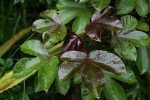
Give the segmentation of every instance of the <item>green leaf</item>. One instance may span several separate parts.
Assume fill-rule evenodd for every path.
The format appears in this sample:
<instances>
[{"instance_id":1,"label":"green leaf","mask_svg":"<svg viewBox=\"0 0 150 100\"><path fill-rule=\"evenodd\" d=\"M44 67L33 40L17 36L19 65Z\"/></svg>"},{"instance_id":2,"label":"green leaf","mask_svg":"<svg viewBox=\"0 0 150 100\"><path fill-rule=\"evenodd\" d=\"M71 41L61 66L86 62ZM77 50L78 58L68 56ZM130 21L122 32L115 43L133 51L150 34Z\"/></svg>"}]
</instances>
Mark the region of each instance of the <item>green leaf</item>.
<instances>
[{"instance_id":1,"label":"green leaf","mask_svg":"<svg viewBox=\"0 0 150 100\"><path fill-rule=\"evenodd\" d=\"M40 33L46 32L53 26L54 26L55 23L51 22L53 21L43 19L39 19L35 21L34 21L32 25L32 31L34 31ZM51 27L50 28L50 26L51 26Z\"/></svg>"},{"instance_id":2,"label":"green leaf","mask_svg":"<svg viewBox=\"0 0 150 100\"><path fill-rule=\"evenodd\" d=\"M87 24L89 23L91 15L91 13L90 9L87 8L85 4L83 4L76 2L73 0L59 0L56 6L57 6L57 7L59 11L60 16L63 24L66 24L75 18L76 18L73 23L72 27L73 31L77 33L77 34L83 31L84 31L84 29L86 25ZM83 13L84 11L84 15Z\"/></svg>"},{"instance_id":3,"label":"green leaf","mask_svg":"<svg viewBox=\"0 0 150 100\"><path fill-rule=\"evenodd\" d=\"M124 74L126 71L125 66L122 60L117 56L113 54L106 51L98 50L93 50L95 51L91 51L89 55L89 57L93 60L96 65L103 69L116 74Z\"/></svg>"},{"instance_id":4,"label":"green leaf","mask_svg":"<svg viewBox=\"0 0 150 100\"><path fill-rule=\"evenodd\" d=\"M68 91L70 87L70 80L68 80L64 82L59 81L58 78L57 78L55 82L55 84L57 92L58 92L63 95L65 96Z\"/></svg>"},{"instance_id":5,"label":"green leaf","mask_svg":"<svg viewBox=\"0 0 150 100\"><path fill-rule=\"evenodd\" d=\"M146 48L137 48L137 55L138 53L137 57L136 64L141 74L142 74L148 71L148 70L150 66L150 53L149 49L145 47Z\"/></svg>"},{"instance_id":6,"label":"green leaf","mask_svg":"<svg viewBox=\"0 0 150 100\"><path fill-rule=\"evenodd\" d=\"M122 86L118 83L112 79L107 75L107 77L105 74L106 83L104 89L104 93L107 99L110 100L127 100L127 97Z\"/></svg>"},{"instance_id":7,"label":"green leaf","mask_svg":"<svg viewBox=\"0 0 150 100\"><path fill-rule=\"evenodd\" d=\"M138 47L144 47L149 45L150 41L150 40L149 36L145 33L141 31L133 31L131 32L130 32L126 34L122 35L123 34L119 34L118 37L125 41L126 41Z\"/></svg>"},{"instance_id":8,"label":"green leaf","mask_svg":"<svg viewBox=\"0 0 150 100\"><path fill-rule=\"evenodd\" d=\"M36 57L38 58L23 58L18 61L15 65L13 70L14 72L13 76L17 78L21 78L26 76L37 70L42 66L43 66L44 60L43 62L40 58Z\"/></svg>"},{"instance_id":9,"label":"green leaf","mask_svg":"<svg viewBox=\"0 0 150 100\"><path fill-rule=\"evenodd\" d=\"M148 9L148 4L147 0L136 0L135 6L136 12L137 12L139 16L143 17L147 15L149 11L148 12L149 7Z\"/></svg>"},{"instance_id":10,"label":"green leaf","mask_svg":"<svg viewBox=\"0 0 150 100\"><path fill-rule=\"evenodd\" d=\"M131 16L131 15L128 15L121 17L121 21L123 25L124 29L122 30L120 34L123 34L131 31L136 28L137 24L137 19ZM131 1L132 1L133 0L131 0Z\"/></svg>"},{"instance_id":11,"label":"green leaf","mask_svg":"<svg viewBox=\"0 0 150 100\"><path fill-rule=\"evenodd\" d=\"M134 8L135 4L135 0L117 0L116 2L116 6L117 14L127 14L131 12Z\"/></svg>"},{"instance_id":12,"label":"green leaf","mask_svg":"<svg viewBox=\"0 0 150 100\"><path fill-rule=\"evenodd\" d=\"M114 47L115 52L121 57L127 60L129 60L136 61L137 55L136 49L135 46L125 41L123 41L119 40L121 41L117 41Z\"/></svg>"},{"instance_id":13,"label":"green leaf","mask_svg":"<svg viewBox=\"0 0 150 100\"><path fill-rule=\"evenodd\" d=\"M22 52L23 52L30 55L37 56L49 56L48 51L46 48L44 48L43 44L38 40L30 40L28 41L27 41L20 46L22 47L20 47Z\"/></svg>"},{"instance_id":14,"label":"green leaf","mask_svg":"<svg viewBox=\"0 0 150 100\"><path fill-rule=\"evenodd\" d=\"M132 84L136 82L137 82L135 75L133 71L130 67L126 67L126 74L122 75L116 75L112 73L106 72L104 73L106 74L113 78L126 83Z\"/></svg>"},{"instance_id":15,"label":"green leaf","mask_svg":"<svg viewBox=\"0 0 150 100\"><path fill-rule=\"evenodd\" d=\"M43 90L42 89L40 83L38 79L38 77L36 77L34 81L34 86L35 92L39 92Z\"/></svg>"},{"instance_id":16,"label":"green leaf","mask_svg":"<svg viewBox=\"0 0 150 100\"><path fill-rule=\"evenodd\" d=\"M56 24L56 26L50 29L49 30L48 32L44 33L43 38L43 39L47 39L48 37L48 42L47 40L46 44L50 44L48 43L53 44L54 44L58 42L63 40L66 35L67 31L65 26L63 25L59 25L57 26Z\"/></svg>"},{"instance_id":17,"label":"green leaf","mask_svg":"<svg viewBox=\"0 0 150 100\"><path fill-rule=\"evenodd\" d=\"M95 100L94 96L93 96L90 94L89 93L83 85L82 83L81 88L81 94L82 100Z\"/></svg>"},{"instance_id":18,"label":"green leaf","mask_svg":"<svg viewBox=\"0 0 150 100\"><path fill-rule=\"evenodd\" d=\"M82 82L81 77L81 72L79 72L75 74L74 79L73 81L75 85L78 84L80 84Z\"/></svg>"},{"instance_id":19,"label":"green leaf","mask_svg":"<svg viewBox=\"0 0 150 100\"><path fill-rule=\"evenodd\" d=\"M79 15L74 21L72 25L72 31L78 34L82 32L82 31L86 31L85 30L86 25L90 22L90 19L92 15L91 10L85 9L87 10L83 10L84 13L80 13L80 17Z\"/></svg>"},{"instance_id":20,"label":"green leaf","mask_svg":"<svg viewBox=\"0 0 150 100\"><path fill-rule=\"evenodd\" d=\"M95 9L99 12L100 12L109 5L110 1L111 0L92 0L92 4Z\"/></svg>"},{"instance_id":21,"label":"green leaf","mask_svg":"<svg viewBox=\"0 0 150 100\"><path fill-rule=\"evenodd\" d=\"M41 88L47 92L49 88L55 79L57 74L58 69L57 66L59 62L58 58L55 56L54 56L49 60L51 61L47 60L44 66L39 70L38 77L39 83L40 81Z\"/></svg>"},{"instance_id":22,"label":"green leaf","mask_svg":"<svg viewBox=\"0 0 150 100\"><path fill-rule=\"evenodd\" d=\"M66 61L62 63L59 68L58 75L59 80L63 82L71 78L81 69L82 69L83 64L82 66L81 62L68 62Z\"/></svg>"},{"instance_id":23,"label":"green leaf","mask_svg":"<svg viewBox=\"0 0 150 100\"><path fill-rule=\"evenodd\" d=\"M87 57L87 54L83 52L79 51L69 51L67 52L66 52L63 54L62 55L60 58L62 59L60 60L69 61L80 61L84 60L85 57Z\"/></svg>"},{"instance_id":24,"label":"green leaf","mask_svg":"<svg viewBox=\"0 0 150 100\"><path fill-rule=\"evenodd\" d=\"M79 3L84 3L90 0L80 0Z\"/></svg>"},{"instance_id":25,"label":"green leaf","mask_svg":"<svg viewBox=\"0 0 150 100\"><path fill-rule=\"evenodd\" d=\"M48 19L58 24L61 24L60 16L58 14L56 10L50 9L52 10L47 10L41 13L40 14L41 17Z\"/></svg>"},{"instance_id":26,"label":"green leaf","mask_svg":"<svg viewBox=\"0 0 150 100\"><path fill-rule=\"evenodd\" d=\"M82 71L81 76L82 74L81 78L82 76L82 82L84 86L88 91L90 93L95 97L99 99L100 97L100 95L104 86L105 82L104 74L103 73L102 69L101 69L96 65L92 63L87 63L89 64L85 64L85 66Z\"/></svg>"},{"instance_id":27,"label":"green leaf","mask_svg":"<svg viewBox=\"0 0 150 100\"><path fill-rule=\"evenodd\" d=\"M149 27L148 23L147 23L144 21L140 20L139 22L138 20L138 25L136 27L137 29L143 31L148 32L149 31Z\"/></svg>"}]
</instances>

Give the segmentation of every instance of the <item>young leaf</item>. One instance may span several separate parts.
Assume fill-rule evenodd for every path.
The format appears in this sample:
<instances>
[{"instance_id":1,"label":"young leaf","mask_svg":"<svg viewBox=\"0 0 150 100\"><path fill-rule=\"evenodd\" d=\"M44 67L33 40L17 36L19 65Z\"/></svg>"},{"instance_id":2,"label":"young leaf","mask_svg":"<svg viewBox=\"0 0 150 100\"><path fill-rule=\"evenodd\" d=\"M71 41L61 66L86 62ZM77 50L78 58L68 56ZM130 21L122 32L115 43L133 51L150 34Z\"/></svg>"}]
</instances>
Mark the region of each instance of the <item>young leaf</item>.
<instances>
[{"instance_id":1,"label":"young leaf","mask_svg":"<svg viewBox=\"0 0 150 100\"><path fill-rule=\"evenodd\" d=\"M70 80L68 80L64 82L59 81L58 78L57 78L55 82L55 84L57 92L58 92L63 95L65 96L68 91L70 87Z\"/></svg>"},{"instance_id":2,"label":"young leaf","mask_svg":"<svg viewBox=\"0 0 150 100\"><path fill-rule=\"evenodd\" d=\"M118 35L119 38L132 44L138 47L144 47L149 45L150 41L150 40L149 36L145 33L141 31L134 31L130 32L126 34L123 35L121 34Z\"/></svg>"},{"instance_id":3,"label":"young leaf","mask_svg":"<svg viewBox=\"0 0 150 100\"><path fill-rule=\"evenodd\" d=\"M95 100L94 96L93 96L90 94L89 93L83 85L82 83L81 88L81 94L82 100Z\"/></svg>"},{"instance_id":4,"label":"young leaf","mask_svg":"<svg viewBox=\"0 0 150 100\"><path fill-rule=\"evenodd\" d=\"M110 72L118 74L124 74L126 71L125 66L122 60L117 56L113 54L106 51L98 50L93 50L95 51L91 51L89 54L89 57L93 60L96 65L101 68Z\"/></svg>"},{"instance_id":5,"label":"young leaf","mask_svg":"<svg viewBox=\"0 0 150 100\"><path fill-rule=\"evenodd\" d=\"M104 79L103 71L94 64L92 63L87 63L89 64L85 64L85 66L82 71L81 76L82 74L81 78L82 76L82 82L84 86L88 91L90 93L95 97L99 99L100 97L100 95L104 86L105 82L105 77Z\"/></svg>"},{"instance_id":6,"label":"young leaf","mask_svg":"<svg viewBox=\"0 0 150 100\"><path fill-rule=\"evenodd\" d=\"M38 77L39 83L40 81L41 88L47 92L49 88L55 79L57 74L58 69L57 66L59 62L58 58L55 56L53 56L50 60L50 61L47 60L43 67L39 70Z\"/></svg>"},{"instance_id":7,"label":"young leaf","mask_svg":"<svg viewBox=\"0 0 150 100\"><path fill-rule=\"evenodd\" d=\"M143 17L147 15L149 11L148 12L149 7L148 9L148 4L147 0L136 0L135 6L136 12L137 12L139 16ZM143 5L144 5L144 6L143 7Z\"/></svg>"},{"instance_id":8,"label":"young leaf","mask_svg":"<svg viewBox=\"0 0 150 100\"><path fill-rule=\"evenodd\" d=\"M126 74L122 75L116 75L112 73L106 72L105 70L105 74L106 74L113 78L126 83L132 84L136 82L137 82L136 78L134 73L130 67L126 67Z\"/></svg>"},{"instance_id":9,"label":"young leaf","mask_svg":"<svg viewBox=\"0 0 150 100\"><path fill-rule=\"evenodd\" d=\"M43 64L44 60L43 62L40 58L36 57L38 58L23 58L18 61L15 65L13 70L14 72L13 76L17 78L21 78L26 76L33 72L34 71L38 70L42 65L43 67Z\"/></svg>"},{"instance_id":10,"label":"young leaf","mask_svg":"<svg viewBox=\"0 0 150 100\"><path fill-rule=\"evenodd\" d=\"M80 61L84 60L84 58L88 55L86 53L79 51L67 51L69 52L65 52L61 57L62 60L67 61Z\"/></svg>"},{"instance_id":11,"label":"young leaf","mask_svg":"<svg viewBox=\"0 0 150 100\"><path fill-rule=\"evenodd\" d=\"M86 29L86 32L87 36L91 38L91 39L96 41L101 42L101 37L102 29L103 28L99 27L100 26L96 24L98 23L92 23L87 25L85 31Z\"/></svg>"},{"instance_id":12,"label":"young leaf","mask_svg":"<svg viewBox=\"0 0 150 100\"><path fill-rule=\"evenodd\" d=\"M92 0L92 4L95 9L99 12L100 12L109 5L110 1L111 0Z\"/></svg>"},{"instance_id":13,"label":"young leaf","mask_svg":"<svg viewBox=\"0 0 150 100\"><path fill-rule=\"evenodd\" d=\"M106 83L105 82L104 93L105 95L108 100L127 100L127 97L122 86L118 83L112 79L108 76L105 75Z\"/></svg>"},{"instance_id":14,"label":"young leaf","mask_svg":"<svg viewBox=\"0 0 150 100\"><path fill-rule=\"evenodd\" d=\"M69 51L75 50L78 51L82 51L83 47L83 44L81 38L78 36L73 32L69 33L69 34L65 40L63 44L61 52L62 50L63 54L64 52Z\"/></svg>"},{"instance_id":15,"label":"young leaf","mask_svg":"<svg viewBox=\"0 0 150 100\"><path fill-rule=\"evenodd\" d=\"M59 68L58 72L58 76L59 80L63 82L71 78L81 69L82 69L83 65L82 66L81 62L68 62L66 61L62 63Z\"/></svg>"},{"instance_id":16,"label":"young leaf","mask_svg":"<svg viewBox=\"0 0 150 100\"><path fill-rule=\"evenodd\" d=\"M142 74L148 71L150 64L150 53L149 49L145 47L146 48L137 48L137 57L136 64L141 74Z\"/></svg>"},{"instance_id":17,"label":"young leaf","mask_svg":"<svg viewBox=\"0 0 150 100\"><path fill-rule=\"evenodd\" d=\"M120 34L123 34L131 31L136 28L137 24L137 19L131 16L131 15L128 15L121 17L121 21L123 25L124 29L122 30ZM133 0L131 0L131 1L132 1Z\"/></svg>"},{"instance_id":18,"label":"young leaf","mask_svg":"<svg viewBox=\"0 0 150 100\"><path fill-rule=\"evenodd\" d=\"M129 60L136 61L137 55L136 49L135 46L125 41L123 41L119 40L121 41L116 41L116 43L114 45L114 49L117 54L121 57L127 60Z\"/></svg>"},{"instance_id":19,"label":"young leaf","mask_svg":"<svg viewBox=\"0 0 150 100\"><path fill-rule=\"evenodd\" d=\"M117 14L127 14L131 12L134 8L135 4L135 0L117 0L116 2L116 6Z\"/></svg>"},{"instance_id":20,"label":"young leaf","mask_svg":"<svg viewBox=\"0 0 150 100\"><path fill-rule=\"evenodd\" d=\"M30 41L26 41L26 42L22 44L20 48L21 48L21 51L27 54L35 56L49 56L48 51L47 52L46 48L44 48L43 44L38 40L28 40Z\"/></svg>"}]
</instances>

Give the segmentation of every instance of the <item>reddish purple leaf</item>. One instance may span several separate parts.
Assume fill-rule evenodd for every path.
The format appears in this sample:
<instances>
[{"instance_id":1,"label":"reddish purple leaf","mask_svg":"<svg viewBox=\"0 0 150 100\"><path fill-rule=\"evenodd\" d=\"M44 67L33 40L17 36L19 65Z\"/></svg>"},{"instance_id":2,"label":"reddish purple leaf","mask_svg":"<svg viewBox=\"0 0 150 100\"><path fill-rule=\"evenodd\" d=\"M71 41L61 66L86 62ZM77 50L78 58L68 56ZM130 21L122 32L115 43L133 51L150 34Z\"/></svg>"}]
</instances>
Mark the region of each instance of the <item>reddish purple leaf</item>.
<instances>
[{"instance_id":1,"label":"reddish purple leaf","mask_svg":"<svg viewBox=\"0 0 150 100\"><path fill-rule=\"evenodd\" d=\"M83 45L81 38L77 36L74 32L73 32L69 33L69 34L65 40L63 45L62 50L63 53L67 51L71 51L75 50L78 51L82 51Z\"/></svg>"}]
</instances>

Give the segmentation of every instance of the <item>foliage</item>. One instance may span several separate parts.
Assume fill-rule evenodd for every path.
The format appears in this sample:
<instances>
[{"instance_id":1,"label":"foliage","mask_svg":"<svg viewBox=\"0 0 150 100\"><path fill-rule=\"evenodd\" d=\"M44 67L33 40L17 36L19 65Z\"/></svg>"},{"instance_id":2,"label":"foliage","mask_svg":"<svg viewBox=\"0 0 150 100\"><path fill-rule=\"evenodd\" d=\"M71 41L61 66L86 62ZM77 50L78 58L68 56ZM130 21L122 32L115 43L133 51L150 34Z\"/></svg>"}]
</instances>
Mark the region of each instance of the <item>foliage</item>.
<instances>
[{"instance_id":1,"label":"foliage","mask_svg":"<svg viewBox=\"0 0 150 100\"><path fill-rule=\"evenodd\" d=\"M43 18L34 21L32 27L32 31L36 32L40 34L43 40L43 42L39 39L31 39L25 42L20 46L20 50L28 56L24 57L17 61L9 77L9 73L3 76L0 80L0 93L7 89L13 86L29 77L35 73L34 90L39 93L44 90L47 94L52 94L59 93L63 95L67 95L70 90L75 84L81 87L81 95L80 97L84 100L104 99L113 100L125 100L129 99L134 100L147 100L150 90L149 81L147 80L150 75L150 68L149 66L150 62L149 51L150 47L149 28L148 20L147 16L149 16L149 6L150 1L146 0L118 0L114 1L108 0L58 0L57 2L53 1L55 5L52 9L41 12L40 15ZM27 1L21 0L15 0L14 3L16 4L20 2L24 3ZM7 86L5 85L10 82L14 80L14 84L13 82ZM0 62L4 67L3 61L4 60L0 60ZM127 89L133 85L132 89ZM143 76L146 80L142 80ZM7 82L3 81L7 78Z\"/></svg>"}]
</instances>

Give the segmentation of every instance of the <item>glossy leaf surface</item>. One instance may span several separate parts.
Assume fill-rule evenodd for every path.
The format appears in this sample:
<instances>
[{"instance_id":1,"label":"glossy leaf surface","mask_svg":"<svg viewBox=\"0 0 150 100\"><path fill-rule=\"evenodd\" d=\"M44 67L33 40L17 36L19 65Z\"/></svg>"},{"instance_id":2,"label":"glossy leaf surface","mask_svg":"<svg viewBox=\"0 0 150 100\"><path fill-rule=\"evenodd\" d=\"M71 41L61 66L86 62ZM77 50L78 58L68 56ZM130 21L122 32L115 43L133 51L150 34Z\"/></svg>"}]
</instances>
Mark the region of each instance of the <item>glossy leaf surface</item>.
<instances>
[{"instance_id":1,"label":"glossy leaf surface","mask_svg":"<svg viewBox=\"0 0 150 100\"><path fill-rule=\"evenodd\" d=\"M81 94L82 100L95 100L95 97L90 94L89 93L85 87L84 87L82 83L81 88Z\"/></svg>"},{"instance_id":2,"label":"glossy leaf surface","mask_svg":"<svg viewBox=\"0 0 150 100\"><path fill-rule=\"evenodd\" d=\"M113 78L126 83L132 84L136 82L137 82L135 75L133 71L130 67L126 67L126 73L123 75L116 75L112 73L106 72L104 73L106 74Z\"/></svg>"},{"instance_id":3,"label":"glossy leaf surface","mask_svg":"<svg viewBox=\"0 0 150 100\"><path fill-rule=\"evenodd\" d=\"M148 9L148 4L147 0L136 0L135 6L136 12L137 12L139 16L143 17L147 15L149 11L148 12L149 7Z\"/></svg>"},{"instance_id":4,"label":"glossy leaf surface","mask_svg":"<svg viewBox=\"0 0 150 100\"><path fill-rule=\"evenodd\" d=\"M47 60L43 67L39 70L38 77L39 83L40 81L41 88L47 92L49 88L55 79L57 74L58 70L57 66L59 62L58 58L55 56L53 56L50 60L50 61Z\"/></svg>"},{"instance_id":5,"label":"glossy leaf surface","mask_svg":"<svg viewBox=\"0 0 150 100\"><path fill-rule=\"evenodd\" d=\"M82 71L81 76L82 74L82 81L83 85L88 91L90 93L95 97L98 98L100 98L100 95L104 86L105 82L105 80L103 72L99 67L96 67L98 66L92 63L87 63L89 64L85 64L85 66Z\"/></svg>"},{"instance_id":6,"label":"glossy leaf surface","mask_svg":"<svg viewBox=\"0 0 150 100\"><path fill-rule=\"evenodd\" d=\"M121 57L127 60L129 60L136 61L137 55L136 49L135 46L125 41L121 41L121 39L119 42L118 40L114 46L114 49L117 54Z\"/></svg>"},{"instance_id":7,"label":"glossy leaf surface","mask_svg":"<svg viewBox=\"0 0 150 100\"><path fill-rule=\"evenodd\" d=\"M110 100L127 100L127 97L122 86L118 83L109 77L110 76L105 76L106 82L104 89L104 93L107 99Z\"/></svg>"},{"instance_id":8,"label":"glossy leaf surface","mask_svg":"<svg viewBox=\"0 0 150 100\"><path fill-rule=\"evenodd\" d=\"M92 4L95 9L99 12L101 12L104 8L108 6L110 2L110 0L92 0Z\"/></svg>"},{"instance_id":9,"label":"glossy leaf surface","mask_svg":"<svg viewBox=\"0 0 150 100\"><path fill-rule=\"evenodd\" d=\"M30 40L28 41L27 41L21 45L21 51L27 54L35 56L48 56L48 54L49 56L48 51L39 40Z\"/></svg>"},{"instance_id":10,"label":"glossy leaf surface","mask_svg":"<svg viewBox=\"0 0 150 100\"><path fill-rule=\"evenodd\" d=\"M23 58L19 60L15 65L13 70L14 72L14 77L19 78L20 78L24 77L28 75L34 71L38 70L39 68L43 66L43 62L45 61L43 61L39 58Z\"/></svg>"},{"instance_id":11,"label":"glossy leaf surface","mask_svg":"<svg viewBox=\"0 0 150 100\"><path fill-rule=\"evenodd\" d=\"M121 38L121 39L126 41L138 47L144 47L149 45L150 41L150 40L149 36L145 33L141 31L134 31L130 32L126 34L122 35L123 34L119 34L118 37Z\"/></svg>"},{"instance_id":12,"label":"glossy leaf surface","mask_svg":"<svg viewBox=\"0 0 150 100\"><path fill-rule=\"evenodd\" d=\"M120 34L124 34L131 31L135 29L137 25L137 19L131 16L131 15L128 15L121 17L121 21L123 25L124 28L123 29ZM133 0L131 0L131 1L132 1Z\"/></svg>"},{"instance_id":13,"label":"glossy leaf surface","mask_svg":"<svg viewBox=\"0 0 150 100\"><path fill-rule=\"evenodd\" d=\"M63 53L67 51L74 51L74 50L78 51L82 51L83 47L83 43L80 37L75 34L75 33L72 32L70 33L69 34L65 40L62 47L62 50L61 50Z\"/></svg>"},{"instance_id":14,"label":"glossy leaf surface","mask_svg":"<svg viewBox=\"0 0 150 100\"><path fill-rule=\"evenodd\" d=\"M87 8L85 4L80 3L76 2L73 0L68 0L70 1L66 0L59 0L57 4L57 8L58 8L61 19L63 24L66 24L75 18L76 18L73 23L73 24L72 28L74 32L77 32L77 34L83 31L84 31L84 29L86 25L87 24L89 23L91 14L91 10ZM85 12L84 14L82 13Z\"/></svg>"},{"instance_id":15,"label":"glossy leaf surface","mask_svg":"<svg viewBox=\"0 0 150 100\"><path fill-rule=\"evenodd\" d=\"M88 55L86 53L78 51L67 51L69 52L64 52L66 53L62 54L61 59L67 61L80 61L84 60L84 58Z\"/></svg>"},{"instance_id":16,"label":"glossy leaf surface","mask_svg":"<svg viewBox=\"0 0 150 100\"><path fill-rule=\"evenodd\" d=\"M139 20L138 23L138 25L136 27L137 29L143 31L148 32L149 30L149 26L147 22L146 24L146 21Z\"/></svg>"},{"instance_id":17,"label":"glossy leaf surface","mask_svg":"<svg viewBox=\"0 0 150 100\"><path fill-rule=\"evenodd\" d=\"M92 14L91 12L92 11L87 9L82 11L85 13L80 13L80 17L79 15L74 21L72 25L72 31L78 34L84 31L85 31L85 29L86 25L90 23L90 19Z\"/></svg>"},{"instance_id":18,"label":"glossy leaf surface","mask_svg":"<svg viewBox=\"0 0 150 100\"><path fill-rule=\"evenodd\" d=\"M89 57L93 60L96 65L103 69L113 73L120 74L124 74L126 71L125 66L122 60L117 56L113 54L106 51L98 50L93 50L95 51L91 51L89 55Z\"/></svg>"},{"instance_id":19,"label":"glossy leaf surface","mask_svg":"<svg viewBox=\"0 0 150 100\"><path fill-rule=\"evenodd\" d=\"M134 9L135 3L136 0L117 0L116 2L116 6L117 14L128 14L129 13Z\"/></svg>"},{"instance_id":20,"label":"glossy leaf surface","mask_svg":"<svg viewBox=\"0 0 150 100\"><path fill-rule=\"evenodd\" d=\"M81 69L82 69L83 66L82 66L80 62L68 62L66 61L62 63L59 68L58 75L58 79L63 82L71 78Z\"/></svg>"},{"instance_id":21,"label":"glossy leaf surface","mask_svg":"<svg viewBox=\"0 0 150 100\"><path fill-rule=\"evenodd\" d=\"M142 74L148 71L148 70L150 66L150 52L148 48L146 47L142 48L137 48L137 57L136 64L141 74Z\"/></svg>"},{"instance_id":22,"label":"glossy leaf surface","mask_svg":"<svg viewBox=\"0 0 150 100\"><path fill-rule=\"evenodd\" d=\"M43 90L38 79L38 77L36 77L34 81L34 86L35 92L39 92Z\"/></svg>"},{"instance_id":23,"label":"glossy leaf surface","mask_svg":"<svg viewBox=\"0 0 150 100\"><path fill-rule=\"evenodd\" d=\"M63 95L67 95L66 94L68 91L70 87L70 80L68 80L64 82L59 81L58 78L57 78L55 82L55 84L57 92L58 92Z\"/></svg>"}]
</instances>

